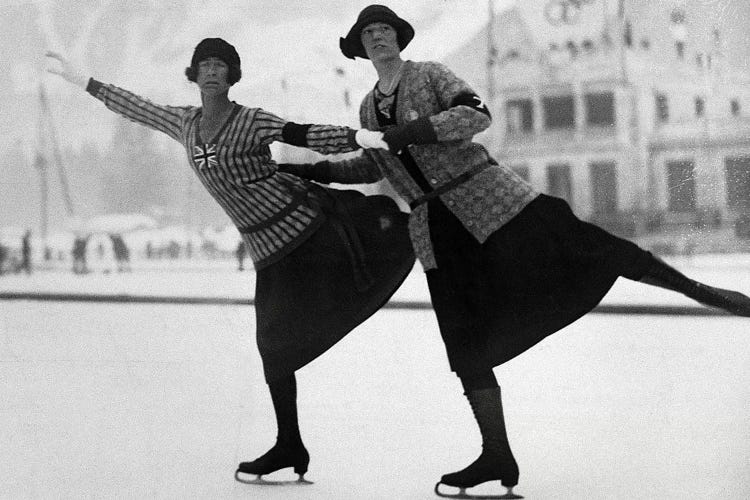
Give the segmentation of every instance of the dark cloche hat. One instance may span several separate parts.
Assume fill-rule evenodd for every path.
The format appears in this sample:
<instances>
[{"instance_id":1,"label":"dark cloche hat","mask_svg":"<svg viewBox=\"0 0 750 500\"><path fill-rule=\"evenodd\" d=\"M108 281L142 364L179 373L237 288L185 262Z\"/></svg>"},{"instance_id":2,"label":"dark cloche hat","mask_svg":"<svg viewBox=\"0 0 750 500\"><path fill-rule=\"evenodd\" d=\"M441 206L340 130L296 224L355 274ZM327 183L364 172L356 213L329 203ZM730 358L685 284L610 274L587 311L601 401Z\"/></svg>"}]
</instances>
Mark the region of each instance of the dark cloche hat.
<instances>
[{"instance_id":1,"label":"dark cloche hat","mask_svg":"<svg viewBox=\"0 0 750 500\"><path fill-rule=\"evenodd\" d=\"M220 38L207 38L199 42L194 51L191 61L191 67L196 67L199 62L211 57L215 57L223 61L230 66L240 67L240 58L234 46Z\"/></svg>"},{"instance_id":2,"label":"dark cloche hat","mask_svg":"<svg viewBox=\"0 0 750 500\"><path fill-rule=\"evenodd\" d=\"M400 50L403 50L413 38L415 33L413 27L406 21L398 16L390 9L383 5L370 5L362 10L359 15L356 22L349 31L345 38L340 38L340 48L342 52L347 58L354 59L358 57L369 59L361 42L361 32L364 27L372 23L379 22L385 23L390 25L396 30L398 43Z\"/></svg>"}]
</instances>

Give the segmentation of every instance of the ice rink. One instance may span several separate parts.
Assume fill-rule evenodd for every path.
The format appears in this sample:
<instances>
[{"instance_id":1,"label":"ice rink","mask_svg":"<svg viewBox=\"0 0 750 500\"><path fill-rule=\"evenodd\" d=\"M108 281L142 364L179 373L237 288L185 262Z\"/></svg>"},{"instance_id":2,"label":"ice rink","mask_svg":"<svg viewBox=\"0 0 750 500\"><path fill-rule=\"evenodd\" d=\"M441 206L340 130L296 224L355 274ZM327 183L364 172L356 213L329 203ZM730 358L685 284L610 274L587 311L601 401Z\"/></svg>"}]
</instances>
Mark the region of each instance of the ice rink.
<instances>
[{"instance_id":1,"label":"ice rink","mask_svg":"<svg viewBox=\"0 0 750 500\"><path fill-rule=\"evenodd\" d=\"M383 309L323 356L298 372L301 431L312 458L307 478L316 484L302 487L247 486L233 481L236 463L262 455L275 439L273 414L255 345L253 307L244 305L183 305L61 302L0 300L0 498L381 499L430 499L439 475L466 466L479 452L480 440L457 378L449 372L432 310ZM529 499L624 499L750 499L750 339L747 320L727 316L589 315L495 371L502 386L511 442L522 471L517 492ZM226 288L206 281L207 274L193 273L188 283L153 274L68 276L67 289L130 290L125 282L141 280L140 291L194 292L243 295L233 280L247 283L251 273L225 273ZM55 275L9 276L0 281L3 290L55 287ZM615 298L633 296L650 288L639 285L612 290ZM421 293L418 276L399 295L413 298ZM503 490L498 484L481 491Z\"/></svg>"}]
</instances>

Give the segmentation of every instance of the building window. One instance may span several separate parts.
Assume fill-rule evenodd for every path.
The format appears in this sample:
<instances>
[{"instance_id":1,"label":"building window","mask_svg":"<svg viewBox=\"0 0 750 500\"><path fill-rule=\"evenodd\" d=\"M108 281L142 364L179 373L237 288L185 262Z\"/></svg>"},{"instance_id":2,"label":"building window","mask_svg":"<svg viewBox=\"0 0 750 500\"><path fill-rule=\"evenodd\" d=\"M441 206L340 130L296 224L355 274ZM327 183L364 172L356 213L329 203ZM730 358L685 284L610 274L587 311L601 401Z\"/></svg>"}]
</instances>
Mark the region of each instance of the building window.
<instances>
[{"instance_id":1,"label":"building window","mask_svg":"<svg viewBox=\"0 0 750 500\"><path fill-rule=\"evenodd\" d=\"M586 121L588 125L595 126L614 126L615 122L614 95L612 92L601 92L603 93L589 94L585 94Z\"/></svg>"},{"instance_id":2,"label":"building window","mask_svg":"<svg viewBox=\"0 0 750 500\"><path fill-rule=\"evenodd\" d=\"M594 162L589 165L592 194L593 213L599 215L616 213L618 204L617 189L616 162L612 161Z\"/></svg>"},{"instance_id":3,"label":"building window","mask_svg":"<svg viewBox=\"0 0 750 500\"><path fill-rule=\"evenodd\" d=\"M506 109L507 131L510 133L518 133L522 132L527 133L533 131L533 104L531 99L520 99L516 100L510 100L506 101Z\"/></svg>"},{"instance_id":4,"label":"building window","mask_svg":"<svg viewBox=\"0 0 750 500\"><path fill-rule=\"evenodd\" d=\"M641 40L640 45L643 50L649 50L650 48L650 41L647 39L645 38Z\"/></svg>"},{"instance_id":5,"label":"building window","mask_svg":"<svg viewBox=\"0 0 750 500\"><path fill-rule=\"evenodd\" d=\"M663 94L659 93L656 96L656 114L657 122L662 123L668 122L669 118L669 109L667 96Z\"/></svg>"},{"instance_id":6,"label":"building window","mask_svg":"<svg viewBox=\"0 0 750 500\"><path fill-rule=\"evenodd\" d=\"M528 165L512 165L511 170L521 177L521 178L527 182L530 182L530 170Z\"/></svg>"},{"instance_id":7,"label":"building window","mask_svg":"<svg viewBox=\"0 0 750 500\"><path fill-rule=\"evenodd\" d=\"M668 207L671 212L694 212L696 207L696 194L694 170L694 165L693 161L687 160L667 161Z\"/></svg>"},{"instance_id":8,"label":"building window","mask_svg":"<svg viewBox=\"0 0 750 500\"><path fill-rule=\"evenodd\" d=\"M733 116L739 116L740 112L740 104L738 100L733 98L730 102L730 108L732 117Z\"/></svg>"},{"instance_id":9,"label":"building window","mask_svg":"<svg viewBox=\"0 0 750 500\"><path fill-rule=\"evenodd\" d=\"M696 97L694 101L695 111L696 118L697 117L703 117L705 113L705 100L701 97Z\"/></svg>"},{"instance_id":10,"label":"building window","mask_svg":"<svg viewBox=\"0 0 750 500\"><path fill-rule=\"evenodd\" d=\"M550 129L566 129L575 127L575 106L573 96L565 96L547 97L543 98L543 103L545 124L545 128Z\"/></svg>"},{"instance_id":11,"label":"building window","mask_svg":"<svg viewBox=\"0 0 750 500\"><path fill-rule=\"evenodd\" d=\"M727 192L727 204L729 208L736 209L746 209L750 208L750 157L731 157L725 159L725 169Z\"/></svg>"},{"instance_id":12,"label":"building window","mask_svg":"<svg viewBox=\"0 0 750 500\"><path fill-rule=\"evenodd\" d=\"M565 164L552 164L547 166L547 191L549 195L565 199L569 204L572 200L572 191L571 170L569 165Z\"/></svg>"}]
</instances>

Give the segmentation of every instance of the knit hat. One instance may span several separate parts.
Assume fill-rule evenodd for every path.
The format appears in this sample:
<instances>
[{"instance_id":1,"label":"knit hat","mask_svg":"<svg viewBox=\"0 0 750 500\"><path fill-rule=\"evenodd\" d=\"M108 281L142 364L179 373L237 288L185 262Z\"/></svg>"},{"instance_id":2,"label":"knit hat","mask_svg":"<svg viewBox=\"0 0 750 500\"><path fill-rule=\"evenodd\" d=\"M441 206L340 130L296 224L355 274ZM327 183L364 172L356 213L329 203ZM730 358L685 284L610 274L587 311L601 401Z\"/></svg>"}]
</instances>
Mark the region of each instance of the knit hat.
<instances>
[{"instance_id":1,"label":"knit hat","mask_svg":"<svg viewBox=\"0 0 750 500\"><path fill-rule=\"evenodd\" d=\"M199 62L211 57L215 57L223 61L230 66L240 67L240 58L234 46L220 38L207 38L199 42L194 51L191 61L191 67L196 68Z\"/></svg>"},{"instance_id":2,"label":"knit hat","mask_svg":"<svg viewBox=\"0 0 750 500\"><path fill-rule=\"evenodd\" d=\"M403 50L413 38L415 33L413 27L406 21L395 14L392 10L385 6L381 5L370 5L361 11L355 23L349 31L345 38L340 38L340 48L342 52L347 58L354 59L358 57L369 59L361 42L361 32L363 28L372 23L380 22L385 23L393 27L397 33L397 39L400 50Z\"/></svg>"}]
</instances>

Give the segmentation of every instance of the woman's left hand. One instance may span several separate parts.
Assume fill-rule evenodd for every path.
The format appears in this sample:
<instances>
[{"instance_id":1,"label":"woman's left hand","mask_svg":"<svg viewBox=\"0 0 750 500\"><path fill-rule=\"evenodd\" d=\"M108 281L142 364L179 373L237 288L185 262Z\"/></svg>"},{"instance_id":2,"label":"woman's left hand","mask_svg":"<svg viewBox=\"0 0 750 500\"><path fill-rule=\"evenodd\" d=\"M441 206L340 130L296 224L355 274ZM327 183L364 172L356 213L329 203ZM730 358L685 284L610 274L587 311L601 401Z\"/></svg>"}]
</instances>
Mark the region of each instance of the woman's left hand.
<instances>
[{"instance_id":1,"label":"woman's left hand","mask_svg":"<svg viewBox=\"0 0 750 500\"><path fill-rule=\"evenodd\" d=\"M53 51L46 51L45 56L59 61L59 67L52 67L47 69L48 72L59 75L67 81L85 89L88 83L89 78L85 76L81 70L76 67L61 54Z\"/></svg>"}]
</instances>

